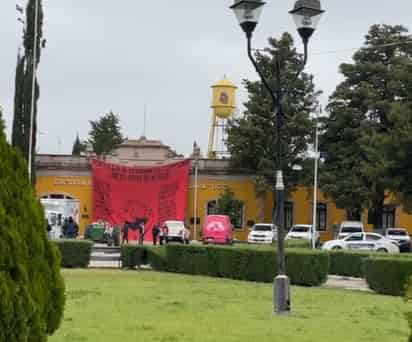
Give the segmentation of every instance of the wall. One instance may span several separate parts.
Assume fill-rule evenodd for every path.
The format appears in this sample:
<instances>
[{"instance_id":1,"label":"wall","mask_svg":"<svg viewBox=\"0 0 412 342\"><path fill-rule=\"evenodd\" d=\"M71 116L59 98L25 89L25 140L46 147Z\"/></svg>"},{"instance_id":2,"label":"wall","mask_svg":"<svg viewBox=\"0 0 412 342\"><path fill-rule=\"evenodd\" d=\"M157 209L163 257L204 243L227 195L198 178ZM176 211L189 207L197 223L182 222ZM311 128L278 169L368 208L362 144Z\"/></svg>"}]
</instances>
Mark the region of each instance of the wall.
<instances>
[{"instance_id":1,"label":"wall","mask_svg":"<svg viewBox=\"0 0 412 342\"><path fill-rule=\"evenodd\" d=\"M39 198L50 193L59 194L64 194L80 201L80 211L79 234L83 234L86 226L91 223L92 217L92 195L91 176L43 176L39 175L36 180L36 191Z\"/></svg>"}]
</instances>

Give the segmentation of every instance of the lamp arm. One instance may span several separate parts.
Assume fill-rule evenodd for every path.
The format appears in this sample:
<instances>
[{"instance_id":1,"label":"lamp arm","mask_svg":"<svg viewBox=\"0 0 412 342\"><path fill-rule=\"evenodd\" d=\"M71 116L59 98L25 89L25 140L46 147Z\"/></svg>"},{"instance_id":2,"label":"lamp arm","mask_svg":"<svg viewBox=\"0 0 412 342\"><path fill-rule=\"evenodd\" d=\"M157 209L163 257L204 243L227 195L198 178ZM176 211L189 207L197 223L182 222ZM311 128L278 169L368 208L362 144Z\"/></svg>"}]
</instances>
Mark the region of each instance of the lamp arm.
<instances>
[{"instance_id":1,"label":"lamp arm","mask_svg":"<svg viewBox=\"0 0 412 342\"><path fill-rule=\"evenodd\" d=\"M252 52L251 39L251 35L247 35L247 44L248 56L255 68L262 81L262 82L269 93L272 99L274 107L278 102L278 99L271 87L270 87L268 82L259 67L254 57Z\"/></svg>"}]
</instances>

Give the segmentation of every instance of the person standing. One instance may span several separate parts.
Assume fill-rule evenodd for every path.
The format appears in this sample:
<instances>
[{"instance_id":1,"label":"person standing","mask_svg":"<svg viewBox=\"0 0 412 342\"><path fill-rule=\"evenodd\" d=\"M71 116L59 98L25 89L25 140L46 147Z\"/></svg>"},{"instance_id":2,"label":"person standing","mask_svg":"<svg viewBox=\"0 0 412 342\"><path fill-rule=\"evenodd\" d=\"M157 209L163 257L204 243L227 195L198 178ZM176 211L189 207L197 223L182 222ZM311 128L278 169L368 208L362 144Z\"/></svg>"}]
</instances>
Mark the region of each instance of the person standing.
<instances>
[{"instance_id":1,"label":"person standing","mask_svg":"<svg viewBox=\"0 0 412 342\"><path fill-rule=\"evenodd\" d=\"M129 227L130 223L127 221L126 220L123 227L123 231L122 244L126 243L125 242L125 240L128 244L129 243L128 236Z\"/></svg>"},{"instance_id":2,"label":"person standing","mask_svg":"<svg viewBox=\"0 0 412 342\"><path fill-rule=\"evenodd\" d=\"M167 244L168 242L168 228L166 224L164 223L161 227L160 235L161 233L160 240L160 245L163 245L163 243Z\"/></svg>"},{"instance_id":3,"label":"person standing","mask_svg":"<svg viewBox=\"0 0 412 342\"><path fill-rule=\"evenodd\" d=\"M145 230L145 222L142 220L139 224L139 245L143 245Z\"/></svg>"},{"instance_id":4,"label":"person standing","mask_svg":"<svg viewBox=\"0 0 412 342\"><path fill-rule=\"evenodd\" d=\"M154 224L152 230L153 245L157 245L157 241L160 231L159 225L158 224Z\"/></svg>"}]
</instances>

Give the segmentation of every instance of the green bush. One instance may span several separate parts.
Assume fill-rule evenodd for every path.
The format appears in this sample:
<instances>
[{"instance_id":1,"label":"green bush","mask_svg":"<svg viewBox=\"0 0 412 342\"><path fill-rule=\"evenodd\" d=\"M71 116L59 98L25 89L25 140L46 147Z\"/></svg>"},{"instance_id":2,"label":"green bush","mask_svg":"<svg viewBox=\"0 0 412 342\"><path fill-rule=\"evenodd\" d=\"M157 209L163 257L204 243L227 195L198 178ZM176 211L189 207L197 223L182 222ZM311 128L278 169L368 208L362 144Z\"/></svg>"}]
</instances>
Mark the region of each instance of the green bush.
<instances>
[{"instance_id":1,"label":"green bush","mask_svg":"<svg viewBox=\"0 0 412 342\"><path fill-rule=\"evenodd\" d=\"M60 271L60 258L58 249L47 240L45 216L41 206L28 179L27 166L20 154L7 144L5 136L3 132L0 113L0 278L0 341L15 342L42 342L59 327L62 317L64 305L64 283Z\"/></svg>"},{"instance_id":2,"label":"green bush","mask_svg":"<svg viewBox=\"0 0 412 342\"><path fill-rule=\"evenodd\" d=\"M291 240L285 240L285 248L312 248L311 243L311 241L304 239L293 239ZM275 242L276 247L277 246L277 242Z\"/></svg>"},{"instance_id":3,"label":"green bush","mask_svg":"<svg viewBox=\"0 0 412 342\"><path fill-rule=\"evenodd\" d=\"M286 250L286 261L287 273L290 278L292 284L307 286L318 286L326 282L329 269L329 256L326 252L315 250Z\"/></svg>"},{"instance_id":4,"label":"green bush","mask_svg":"<svg viewBox=\"0 0 412 342\"><path fill-rule=\"evenodd\" d=\"M171 272L229 278L233 279L254 281L261 282L272 282L277 272L277 258L275 250L263 250L248 248L240 248L213 246L194 246L168 245L166 248L167 266L167 270ZM317 286L326 281L329 267L329 258L327 253L317 251L291 250L286 250L286 268L292 284L308 286Z\"/></svg>"},{"instance_id":5,"label":"green bush","mask_svg":"<svg viewBox=\"0 0 412 342\"><path fill-rule=\"evenodd\" d=\"M121 255L122 267L124 268L128 268L132 269L147 263L147 251L145 246L137 245L130 245L126 244L128 245L123 245L121 248Z\"/></svg>"},{"instance_id":6,"label":"green bush","mask_svg":"<svg viewBox=\"0 0 412 342\"><path fill-rule=\"evenodd\" d=\"M408 286L405 295L405 300L408 305L408 309L409 309L405 314L410 330L409 342L412 342L412 312L411 308L412 298L412 277L410 277L408 282Z\"/></svg>"},{"instance_id":7,"label":"green bush","mask_svg":"<svg viewBox=\"0 0 412 342\"><path fill-rule=\"evenodd\" d=\"M167 267L165 248L161 246L157 247L152 246L130 245L123 245L121 249L121 259L123 268L128 268L133 269L140 266L149 264L154 270L161 271L165 271Z\"/></svg>"},{"instance_id":8,"label":"green bush","mask_svg":"<svg viewBox=\"0 0 412 342\"><path fill-rule=\"evenodd\" d=\"M364 277L364 271L363 260L371 256L371 254L366 252L360 252L344 251L339 250L339 251L329 251L330 261L330 265L329 274L336 275L351 277L362 278Z\"/></svg>"},{"instance_id":9,"label":"green bush","mask_svg":"<svg viewBox=\"0 0 412 342\"><path fill-rule=\"evenodd\" d=\"M55 242L58 247L60 251L61 257L61 266L65 268L87 268L90 262L91 256L92 243L90 241L82 240L60 240Z\"/></svg>"},{"instance_id":10,"label":"green bush","mask_svg":"<svg viewBox=\"0 0 412 342\"><path fill-rule=\"evenodd\" d=\"M393 257L386 256L384 257L375 256L364 259L365 278L370 288L378 293L399 296L404 295L408 280L412 274L412 259L407 257Z\"/></svg>"}]
</instances>

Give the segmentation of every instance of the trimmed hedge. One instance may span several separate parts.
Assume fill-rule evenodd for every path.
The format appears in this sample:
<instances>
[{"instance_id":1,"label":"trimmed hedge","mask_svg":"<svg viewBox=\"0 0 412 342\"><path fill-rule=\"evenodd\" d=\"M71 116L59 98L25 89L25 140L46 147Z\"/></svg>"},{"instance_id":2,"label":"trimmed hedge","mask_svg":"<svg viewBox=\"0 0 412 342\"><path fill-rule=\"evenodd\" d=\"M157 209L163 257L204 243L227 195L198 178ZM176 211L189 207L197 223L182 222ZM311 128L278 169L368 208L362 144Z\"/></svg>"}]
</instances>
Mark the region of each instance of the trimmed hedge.
<instances>
[{"instance_id":1,"label":"trimmed hedge","mask_svg":"<svg viewBox=\"0 0 412 342\"><path fill-rule=\"evenodd\" d=\"M144 264L147 264L147 247L139 245L123 245L121 249L121 255L122 267L124 268L128 268L132 269L136 267L138 267Z\"/></svg>"},{"instance_id":2,"label":"trimmed hedge","mask_svg":"<svg viewBox=\"0 0 412 342\"><path fill-rule=\"evenodd\" d=\"M125 268L133 269L140 266L149 264L153 269L159 271L163 271L167 270L166 253L165 247L157 247L137 245L123 245L121 248L121 255L122 267Z\"/></svg>"},{"instance_id":3,"label":"trimmed hedge","mask_svg":"<svg viewBox=\"0 0 412 342\"><path fill-rule=\"evenodd\" d=\"M243 247L199 246L169 245L161 247L154 247L130 245L122 246L122 260L124 268L134 268L146 263L150 264L154 270L196 275L201 275L259 282L272 282L277 273L277 255L274 249ZM287 273L293 285L318 286L326 281L329 267L329 257L327 253L319 251L297 249L286 251L286 257Z\"/></svg>"},{"instance_id":4,"label":"trimmed hedge","mask_svg":"<svg viewBox=\"0 0 412 342\"><path fill-rule=\"evenodd\" d=\"M371 256L371 253L365 252L360 252L344 251L339 250L339 251L329 251L330 261L330 265L329 274L333 275L337 275L349 277L362 278L364 277L364 271L363 260Z\"/></svg>"},{"instance_id":5,"label":"trimmed hedge","mask_svg":"<svg viewBox=\"0 0 412 342\"><path fill-rule=\"evenodd\" d=\"M375 256L364 259L365 274L365 278L370 288L376 292L382 294L398 296L404 295L408 281L412 274L412 259L403 257L377 257Z\"/></svg>"},{"instance_id":6,"label":"trimmed hedge","mask_svg":"<svg viewBox=\"0 0 412 342\"><path fill-rule=\"evenodd\" d=\"M312 248L311 241L304 239L294 239L290 240L285 240L285 248L305 248L309 249ZM275 240L275 246L277 246L277 242Z\"/></svg>"},{"instance_id":7,"label":"trimmed hedge","mask_svg":"<svg viewBox=\"0 0 412 342\"><path fill-rule=\"evenodd\" d=\"M67 268L87 268L89 264L91 257L91 251L93 243L89 241L83 240L60 240L55 242L58 247L60 251L61 257L61 266Z\"/></svg>"},{"instance_id":8,"label":"trimmed hedge","mask_svg":"<svg viewBox=\"0 0 412 342\"><path fill-rule=\"evenodd\" d=\"M189 274L193 274L261 282L272 282L277 273L277 256L275 250L262 250L246 248L221 247L217 246L193 246L167 245L166 250L168 271ZM311 286L318 286L326 281L329 267L329 258L328 254L320 251L286 250L286 268L292 284L296 285Z\"/></svg>"}]
</instances>

